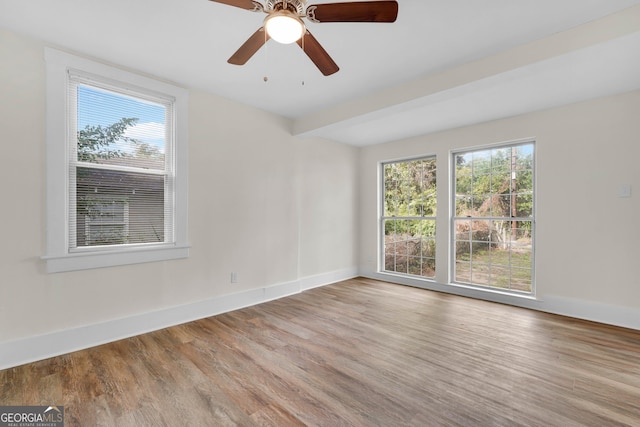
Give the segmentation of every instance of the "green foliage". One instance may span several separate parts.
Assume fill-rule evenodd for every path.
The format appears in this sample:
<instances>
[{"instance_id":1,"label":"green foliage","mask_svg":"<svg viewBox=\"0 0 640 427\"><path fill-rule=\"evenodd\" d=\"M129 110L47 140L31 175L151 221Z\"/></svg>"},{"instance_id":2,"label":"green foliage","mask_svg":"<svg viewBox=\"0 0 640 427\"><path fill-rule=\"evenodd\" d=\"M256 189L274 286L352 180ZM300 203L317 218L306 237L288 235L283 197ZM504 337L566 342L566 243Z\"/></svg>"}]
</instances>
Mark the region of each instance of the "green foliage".
<instances>
[{"instance_id":1,"label":"green foliage","mask_svg":"<svg viewBox=\"0 0 640 427\"><path fill-rule=\"evenodd\" d=\"M532 217L533 199L533 152L531 144L520 146L491 149L456 155L456 216L482 217L486 216L503 217Z\"/></svg>"},{"instance_id":2,"label":"green foliage","mask_svg":"<svg viewBox=\"0 0 640 427\"><path fill-rule=\"evenodd\" d=\"M77 143L78 161L94 163L101 159L108 159L125 156L123 152L117 149L111 149L110 146L116 142L139 143L136 139L124 136L127 128L136 124L138 120L137 118L122 118L117 122L105 127L98 125L86 125L85 128L77 132Z\"/></svg>"},{"instance_id":3,"label":"green foliage","mask_svg":"<svg viewBox=\"0 0 640 427\"><path fill-rule=\"evenodd\" d=\"M384 209L386 218L384 222L385 244L385 270L432 278L435 273L435 234L436 196L436 163L435 158L429 158L388 164L384 164Z\"/></svg>"},{"instance_id":4,"label":"green foliage","mask_svg":"<svg viewBox=\"0 0 640 427\"><path fill-rule=\"evenodd\" d=\"M436 159L421 159L412 161L384 164L384 183L385 187L384 196L384 209L386 217L405 217L414 218L418 220L404 220L386 221L385 226L385 234L407 234L415 236L432 236L435 232L435 221L423 221L418 219L436 216Z\"/></svg>"},{"instance_id":5,"label":"green foliage","mask_svg":"<svg viewBox=\"0 0 640 427\"><path fill-rule=\"evenodd\" d=\"M125 153L120 150L111 148L115 144L119 142L139 143L136 139L125 136L126 128L137 124L138 118L123 118L109 126L93 125L87 125L84 129L77 131L77 149L78 161L96 163L101 160L124 157ZM93 194L78 190L77 194L76 207L78 215L85 216L95 219L105 215L103 211L104 201ZM110 244L123 243L120 231L102 231L101 237L96 239L92 244ZM76 185L80 188L86 186L86 181L91 179L92 169L77 167Z\"/></svg>"},{"instance_id":6,"label":"green foliage","mask_svg":"<svg viewBox=\"0 0 640 427\"><path fill-rule=\"evenodd\" d=\"M138 158L149 159L163 159L164 156L157 147L145 142L138 141L134 141L136 145L136 149L134 157Z\"/></svg>"}]
</instances>

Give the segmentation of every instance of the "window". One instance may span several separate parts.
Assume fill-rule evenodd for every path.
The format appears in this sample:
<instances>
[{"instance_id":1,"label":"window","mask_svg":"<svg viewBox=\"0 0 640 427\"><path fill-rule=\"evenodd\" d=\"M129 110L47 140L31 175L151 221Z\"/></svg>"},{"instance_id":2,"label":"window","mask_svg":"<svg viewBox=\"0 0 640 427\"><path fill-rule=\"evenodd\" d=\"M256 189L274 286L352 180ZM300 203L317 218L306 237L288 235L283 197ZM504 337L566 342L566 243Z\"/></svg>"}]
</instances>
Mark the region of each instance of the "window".
<instances>
[{"instance_id":1,"label":"window","mask_svg":"<svg viewBox=\"0 0 640 427\"><path fill-rule=\"evenodd\" d=\"M44 258L50 272L73 270L181 258L188 256L186 240L186 143L186 118L187 92L180 88L47 48L47 254Z\"/></svg>"},{"instance_id":2,"label":"window","mask_svg":"<svg viewBox=\"0 0 640 427\"><path fill-rule=\"evenodd\" d=\"M80 234L80 246L90 246L116 244L124 244L128 242L129 230L129 216L128 201L124 199L119 200L113 199L96 199L87 207L87 211L84 217L84 227L80 226Z\"/></svg>"},{"instance_id":3,"label":"window","mask_svg":"<svg viewBox=\"0 0 640 427\"><path fill-rule=\"evenodd\" d=\"M453 194L454 198L453 239L454 260L453 277L454 282L494 288L523 293L533 293L534 185L534 143L519 144L461 152L453 154L454 183Z\"/></svg>"},{"instance_id":4,"label":"window","mask_svg":"<svg viewBox=\"0 0 640 427\"><path fill-rule=\"evenodd\" d=\"M382 235L384 240L382 243L383 271L430 278L434 277L435 271L436 160L435 156L414 160L386 163L382 165L383 187L383 214L381 219Z\"/></svg>"}]
</instances>

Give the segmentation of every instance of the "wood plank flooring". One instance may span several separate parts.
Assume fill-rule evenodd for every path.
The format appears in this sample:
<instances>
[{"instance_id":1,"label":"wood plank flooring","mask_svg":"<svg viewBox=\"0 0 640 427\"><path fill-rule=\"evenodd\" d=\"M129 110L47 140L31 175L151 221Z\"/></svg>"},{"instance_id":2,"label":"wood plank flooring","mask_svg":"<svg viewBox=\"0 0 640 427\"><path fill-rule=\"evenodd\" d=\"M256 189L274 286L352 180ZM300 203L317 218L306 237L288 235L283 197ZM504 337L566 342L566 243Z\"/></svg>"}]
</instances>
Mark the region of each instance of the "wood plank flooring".
<instances>
[{"instance_id":1,"label":"wood plank flooring","mask_svg":"<svg viewBox=\"0 0 640 427\"><path fill-rule=\"evenodd\" d=\"M367 279L357 278L256 306L0 372L0 405L65 405L66 426L539 426L640 426L640 332Z\"/></svg>"}]
</instances>

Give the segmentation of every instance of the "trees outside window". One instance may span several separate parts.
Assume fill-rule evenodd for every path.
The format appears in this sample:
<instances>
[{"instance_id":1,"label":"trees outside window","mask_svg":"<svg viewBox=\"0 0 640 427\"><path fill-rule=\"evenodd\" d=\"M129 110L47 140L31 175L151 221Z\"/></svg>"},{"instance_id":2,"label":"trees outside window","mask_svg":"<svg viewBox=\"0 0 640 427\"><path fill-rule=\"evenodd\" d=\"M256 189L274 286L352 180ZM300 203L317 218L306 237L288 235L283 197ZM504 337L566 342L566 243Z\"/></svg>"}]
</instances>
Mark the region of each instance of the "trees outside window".
<instances>
[{"instance_id":1,"label":"trees outside window","mask_svg":"<svg viewBox=\"0 0 640 427\"><path fill-rule=\"evenodd\" d=\"M381 221L384 239L382 247L384 271L428 278L433 278L435 274L435 243L436 229L435 225L436 205L436 157L418 159L383 164L383 214Z\"/></svg>"},{"instance_id":2,"label":"trees outside window","mask_svg":"<svg viewBox=\"0 0 640 427\"><path fill-rule=\"evenodd\" d=\"M173 85L53 49L45 48L47 83L47 244L45 256L48 273L184 258L188 256L187 226L188 188L187 137L188 91Z\"/></svg>"},{"instance_id":3,"label":"trees outside window","mask_svg":"<svg viewBox=\"0 0 640 427\"><path fill-rule=\"evenodd\" d=\"M172 141L167 131L166 120L170 115L171 103L163 100L156 101L117 92L117 88L109 88L80 77L71 78L70 95L75 99L76 115L70 119L77 127L77 135L70 148L72 156L70 182L75 191L70 191L70 249L97 246L165 243L165 235L173 226L171 215L172 181L173 169L168 154Z\"/></svg>"},{"instance_id":4,"label":"trees outside window","mask_svg":"<svg viewBox=\"0 0 640 427\"><path fill-rule=\"evenodd\" d=\"M453 270L453 282L478 285L518 292L532 293L533 289L534 190L534 143L514 145L454 153L454 195L453 244L455 256Z\"/></svg>"},{"instance_id":5,"label":"trees outside window","mask_svg":"<svg viewBox=\"0 0 640 427\"><path fill-rule=\"evenodd\" d=\"M450 283L502 290L515 294L532 294L534 290L533 252L535 228L534 207L534 142L524 142L452 153L452 176L450 197L451 209L451 256L441 253L436 256L436 189L436 156L383 163L381 167L381 188L382 212L380 220L381 252L380 271L419 278L434 279L436 270L436 261L451 272Z\"/></svg>"}]
</instances>

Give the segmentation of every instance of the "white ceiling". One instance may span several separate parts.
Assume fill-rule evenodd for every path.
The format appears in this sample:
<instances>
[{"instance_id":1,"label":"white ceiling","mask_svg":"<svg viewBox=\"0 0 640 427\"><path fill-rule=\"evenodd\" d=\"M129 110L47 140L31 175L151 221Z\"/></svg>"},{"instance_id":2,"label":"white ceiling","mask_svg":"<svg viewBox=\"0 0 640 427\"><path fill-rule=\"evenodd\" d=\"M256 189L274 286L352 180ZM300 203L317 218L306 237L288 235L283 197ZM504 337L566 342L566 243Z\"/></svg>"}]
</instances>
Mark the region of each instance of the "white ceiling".
<instances>
[{"instance_id":1,"label":"white ceiling","mask_svg":"<svg viewBox=\"0 0 640 427\"><path fill-rule=\"evenodd\" d=\"M280 45L270 40L244 67L230 65L225 61L261 25L264 15L205 0L0 0L0 26L44 40L47 44L83 54L209 92L293 119L293 134L322 137L354 145L374 144L640 88L640 0L399 0L398 20L392 24L348 23L307 24L309 29L341 68L338 73L324 78L297 45ZM309 4L334 2L325 0L309 0Z\"/></svg>"}]
</instances>

